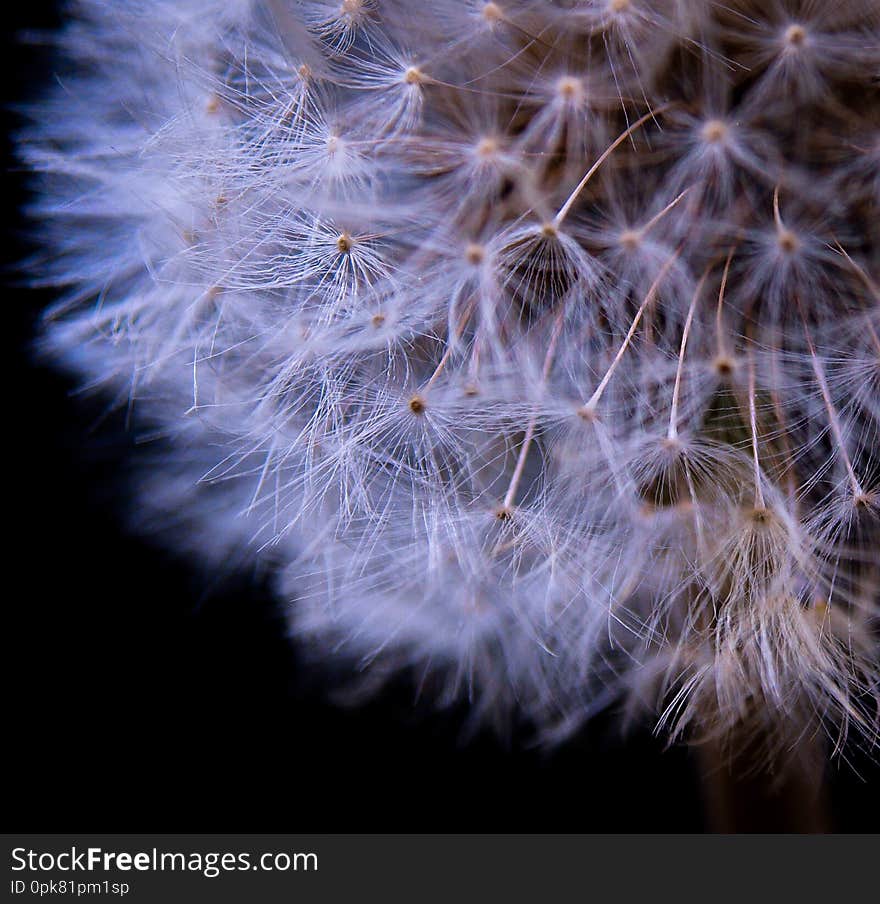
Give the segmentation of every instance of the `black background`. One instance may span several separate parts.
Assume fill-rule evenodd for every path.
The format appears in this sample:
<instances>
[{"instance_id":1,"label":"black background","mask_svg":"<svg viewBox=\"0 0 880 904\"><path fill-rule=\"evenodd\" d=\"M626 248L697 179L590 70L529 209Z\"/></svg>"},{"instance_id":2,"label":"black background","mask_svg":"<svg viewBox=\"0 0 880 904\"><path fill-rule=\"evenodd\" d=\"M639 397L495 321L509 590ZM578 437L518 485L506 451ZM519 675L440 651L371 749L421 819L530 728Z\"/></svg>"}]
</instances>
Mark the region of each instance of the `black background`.
<instances>
[{"instance_id":1,"label":"black background","mask_svg":"<svg viewBox=\"0 0 880 904\"><path fill-rule=\"evenodd\" d=\"M505 743L488 733L463 740L463 711L436 713L416 701L405 681L363 708L341 708L328 701L319 675L300 662L285 636L284 610L254 574L227 578L209 574L124 531L125 473L133 442L97 398L72 398L73 382L35 364L30 348L37 313L51 297L22 287L14 265L29 252L19 211L28 184L10 154L10 132L19 121L10 106L33 95L53 76L48 53L15 40L22 28L50 27L59 20L55 3L33 1L4 14L4 184L3 251L8 260L3 301L4 363L12 366L4 395L4 576L3 611L8 668L4 719L8 827L18 831L701 831L705 826L691 757L682 748L667 750L646 731L623 740L613 713L598 719L579 738L550 753ZM843 764L831 769L836 826L845 832L878 829L880 769L862 758L857 775Z\"/></svg>"}]
</instances>

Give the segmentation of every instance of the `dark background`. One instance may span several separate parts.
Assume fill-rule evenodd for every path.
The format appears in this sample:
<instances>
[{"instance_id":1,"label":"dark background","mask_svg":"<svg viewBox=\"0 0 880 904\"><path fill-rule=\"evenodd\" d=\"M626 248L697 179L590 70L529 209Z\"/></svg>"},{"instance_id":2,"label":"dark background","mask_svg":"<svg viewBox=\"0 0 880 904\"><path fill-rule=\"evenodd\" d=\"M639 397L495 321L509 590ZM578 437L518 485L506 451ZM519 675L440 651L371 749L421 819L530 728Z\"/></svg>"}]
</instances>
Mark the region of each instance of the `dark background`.
<instances>
[{"instance_id":1,"label":"dark background","mask_svg":"<svg viewBox=\"0 0 880 904\"><path fill-rule=\"evenodd\" d=\"M34 363L30 346L38 313L51 296L24 287L15 266L29 251L20 211L28 183L10 153L10 133L20 122L11 106L32 95L53 76L50 54L16 40L21 29L52 27L59 19L56 3L33 0L15 11L6 10L3 53L4 183L4 363L13 365L6 383L3 485L6 547L3 605L7 701L3 719L8 829L19 831L324 831L702 831L705 826L692 757L682 748L667 750L647 732L622 738L613 713L598 719L579 738L550 753L503 742L489 733L463 738L464 711L437 713L418 703L405 681L362 708L340 708L327 699L320 676L300 662L285 637L284 611L255 574L219 579L124 531L125 473L134 441L97 398L72 398L73 382ZM876 831L880 822L880 769L862 757L855 772L844 764L831 768L833 811L838 831Z\"/></svg>"}]
</instances>

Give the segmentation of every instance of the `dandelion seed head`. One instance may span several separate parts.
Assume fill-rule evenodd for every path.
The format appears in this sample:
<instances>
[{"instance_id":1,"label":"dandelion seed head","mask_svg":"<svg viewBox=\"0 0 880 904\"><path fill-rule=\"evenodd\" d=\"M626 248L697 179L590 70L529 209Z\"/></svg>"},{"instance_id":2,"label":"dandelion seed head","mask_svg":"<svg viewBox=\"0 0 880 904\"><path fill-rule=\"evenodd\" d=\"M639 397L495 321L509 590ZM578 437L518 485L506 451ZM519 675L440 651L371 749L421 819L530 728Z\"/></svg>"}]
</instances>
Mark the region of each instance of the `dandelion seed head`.
<instances>
[{"instance_id":1,"label":"dandelion seed head","mask_svg":"<svg viewBox=\"0 0 880 904\"><path fill-rule=\"evenodd\" d=\"M878 715L880 449L880 115L876 80L880 23L871 3L849 0L834 13L814 2L737 0L722 5L661 0L442 0L422 5L396 0L189 0L113 4L80 0L58 40L70 73L36 105L20 151L38 177L35 211L45 248L34 279L59 291L42 337L48 355L164 437L141 488L148 520L210 563L262 561L291 605L293 631L323 661L343 657L355 672L413 671L442 704L465 697L480 720L522 720L552 738L565 735L611 698L647 701L655 724L684 737L755 738L770 749L823 728L838 748L847 733L873 739Z\"/></svg>"}]
</instances>

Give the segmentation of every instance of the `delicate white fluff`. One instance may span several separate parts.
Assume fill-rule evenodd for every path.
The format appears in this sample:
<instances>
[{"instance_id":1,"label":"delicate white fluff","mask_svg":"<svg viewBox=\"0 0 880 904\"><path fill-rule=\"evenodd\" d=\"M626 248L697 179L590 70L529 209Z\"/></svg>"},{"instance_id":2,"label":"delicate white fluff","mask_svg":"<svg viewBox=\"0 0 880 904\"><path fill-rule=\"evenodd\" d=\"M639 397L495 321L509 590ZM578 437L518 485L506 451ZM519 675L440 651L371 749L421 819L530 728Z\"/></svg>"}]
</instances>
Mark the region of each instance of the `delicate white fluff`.
<instances>
[{"instance_id":1,"label":"delicate white fluff","mask_svg":"<svg viewBox=\"0 0 880 904\"><path fill-rule=\"evenodd\" d=\"M213 564L255 556L276 573L296 633L326 657L347 656L360 669L409 668L444 701L466 695L481 719L517 710L545 730L568 731L613 697L631 692L674 732L773 735L782 744L813 723L873 736L878 690L876 627L880 589L880 98L877 3L778 2L649 0L235 0L81 0L70 6L60 84L37 106L22 152L42 180L37 208L46 251L34 278L59 288L44 336L49 353L161 434L141 489L155 524Z\"/></svg>"}]
</instances>

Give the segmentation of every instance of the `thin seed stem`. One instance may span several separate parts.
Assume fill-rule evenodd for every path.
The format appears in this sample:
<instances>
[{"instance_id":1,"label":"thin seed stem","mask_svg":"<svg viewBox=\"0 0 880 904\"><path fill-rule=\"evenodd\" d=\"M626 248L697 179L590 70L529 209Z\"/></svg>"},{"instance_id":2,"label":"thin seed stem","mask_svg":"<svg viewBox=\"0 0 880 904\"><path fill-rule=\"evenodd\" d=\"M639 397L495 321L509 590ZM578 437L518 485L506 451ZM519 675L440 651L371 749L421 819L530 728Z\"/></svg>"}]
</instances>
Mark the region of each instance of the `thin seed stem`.
<instances>
[{"instance_id":1,"label":"thin seed stem","mask_svg":"<svg viewBox=\"0 0 880 904\"><path fill-rule=\"evenodd\" d=\"M811 364L828 417L829 423L849 477L854 496L861 497L864 493L847 450L841 425L839 419L839 415L833 401L824 370L818 356L799 300L798 305L803 323L811 360Z\"/></svg>"},{"instance_id":2,"label":"thin seed stem","mask_svg":"<svg viewBox=\"0 0 880 904\"><path fill-rule=\"evenodd\" d=\"M716 330L718 343L719 357L725 357L728 353L724 339L723 316L724 301L731 263L736 249L732 247L729 252L726 260L719 291L718 302L716 314Z\"/></svg>"},{"instance_id":3,"label":"thin seed stem","mask_svg":"<svg viewBox=\"0 0 880 904\"><path fill-rule=\"evenodd\" d=\"M656 214L642 226L638 230L638 235L643 236L669 212L692 190L692 186L685 189L674 199L670 202L660 211Z\"/></svg>"},{"instance_id":4,"label":"thin seed stem","mask_svg":"<svg viewBox=\"0 0 880 904\"><path fill-rule=\"evenodd\" d=\"M839 242L835 242L836 247L858 276L872 295L875 301L880 302L880 288L873 281L867 272L857 263L852 258ZM880 338L872 321L867 318L866 325L876 350L880 355Z\"/></svg>"},{"instance_id":5,"label":"thin seed stem","mask_svg":"<svg viewBox=\"0 0 880 904\"><path fill-rule=\"evenodd\" d=\"M779 198L780 190L780 186L778 185L774 188L773 205L773 211L774 219L777 229L780 233L784 231L785 227L780 214Z\"/></svg>"},{"instance_id":6,"label":"thin seed stem","mask_svg":"<svg viewBox=\"0 0 880 904\"><path fill-rule=\"evenodd\" d=\"M454 347L454 342L448 341L445 351L433 373L422 389L426 391L434 384L441 374L450 358ZM460 338L474 310L477 301L473 298L469 303L462 315L461 321L456 330L456 339Z\"/></svg>"},{"instance_id":7,"label":"thin seed stem","mask_svg":"<svg viewBox=\"0 0 880 904\"><path fill-rule=\"evenodd\" d=\"M531 445L534 438L537 423L537 419L533 416L529 421L513 474L502 504L502 510L509 511L513 506L517 491L523 475ZM546 383L550 373L563 321L564 311L560 310L556 318L542 369L542 383Z\"/></svg>"},{"instance_id":8,"label":"thin seed stem","mask_svg":"<svg viewBox=\"0 0 880 904\"><path fill-rule=\"evenodd\" d=\"M775 389L771 389L771 397L778 430L779 439L782 446L784 458L784 474L787 485L789 498L793 506L797 506L797 484L794 461L786 418L779 392ZM783 385L779 373L778 355L772 355L771 360L772 385L777 387ZM774 347L778 347L778 343L771 343Z\"/></svg>"},{"instance_id":9,"label":"thin seed stem","mask_svg":"<svg viewBox=\"0 0 880 904\"><path fill-rule=\"evenodd\" d=\"M762 485L758 437L756 403L756 377L753 357L749 354L749 373L748 386L749 418L753 459L755 491L755 509L762 512L766 507Z\"/></svg>"},{"instance_id":10,"label":"thin seed stem","mask_svg":"<svg viewBox=\"0 0 880 904\"><path fill-rule=\"evenodd\" d=\"M705 269L694 291L683 331L676 371L676 375L673 390L670 412L670 418L667 437L670 441L674 441L678 435L677 423L680 392L684 360L687 343L696 308L696 304L711 269L711 265Z\"/></svg>"},{"instance_id":11,"label":"thin seed stem","mask_svg":"<svg viewBox=\"0 0 880 904\"><path fill-rule=\"evenodd\" d=\"M655 118L659 114L667 111L674 104L667 104L642 116L616 138L592 165L555 216L552 222L554 227L559 228L567 216L576 199L602 164L617 147L648 121Z\"/></svg>"},{"instance_id":12,"label":"thin seed stem","mask_svg":"<svg viewBox=\"0 0 880 904\"><path fill-rule=\"evenodd\" d=\"M631 342L646 309L652 303L656 296L657 290L673 264L681 254L683 244L669 257L652 284L637 311L628 332L606 372L590 399L583 405L583 410L590 412L594 411L600 399Z\"/></svg>"}]
</instances>

